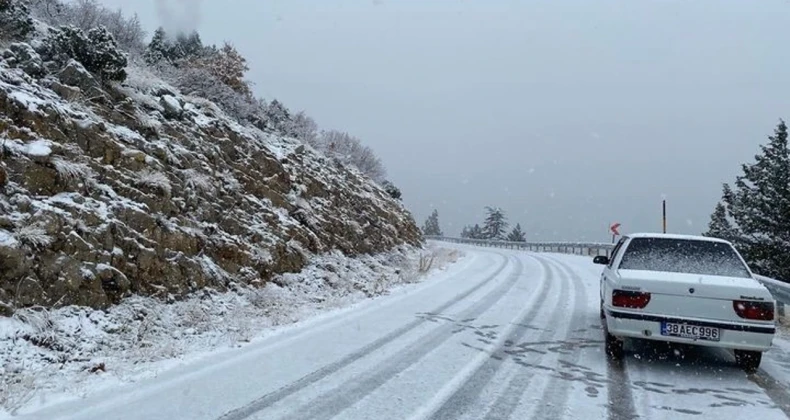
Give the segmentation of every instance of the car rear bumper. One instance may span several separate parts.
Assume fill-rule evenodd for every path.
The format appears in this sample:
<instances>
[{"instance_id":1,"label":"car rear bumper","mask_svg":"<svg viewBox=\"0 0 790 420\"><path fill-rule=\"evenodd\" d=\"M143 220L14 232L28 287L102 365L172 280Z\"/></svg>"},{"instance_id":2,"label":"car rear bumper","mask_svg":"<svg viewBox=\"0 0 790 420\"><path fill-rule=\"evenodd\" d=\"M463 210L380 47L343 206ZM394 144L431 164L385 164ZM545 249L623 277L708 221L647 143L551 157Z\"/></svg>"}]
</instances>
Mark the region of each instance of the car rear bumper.
<instances>
[{"instance_id":1,"label":"car rear bumper","mask_svg":"<svg viewBox=\"0 0 790 420\"><path fill-rule=\"evenodd\" d=\"M609 333L617 337L627 337L704 346L757 351L766 351L771 347L776 327L770 324L740 323L670 317L658 315L616 310L605 308L606 324ZM719 341L698 340L680 337L661 335L661 322L670 322L719 328L721 336Z\"/></svg>"}]
</instances>

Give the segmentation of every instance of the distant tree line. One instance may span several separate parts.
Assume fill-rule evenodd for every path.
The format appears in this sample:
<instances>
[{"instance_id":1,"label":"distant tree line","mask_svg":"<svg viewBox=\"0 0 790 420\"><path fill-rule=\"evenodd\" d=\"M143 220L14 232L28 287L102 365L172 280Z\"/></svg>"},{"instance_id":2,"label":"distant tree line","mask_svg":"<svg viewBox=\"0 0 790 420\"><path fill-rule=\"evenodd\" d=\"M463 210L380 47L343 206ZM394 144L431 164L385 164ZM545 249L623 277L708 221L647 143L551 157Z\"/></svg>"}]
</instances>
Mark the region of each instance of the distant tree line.
<instances>
[{"instance_id":1,"label":"distant tree line","mask_svg":"<svg viewBox=\"0 0 790 420\"><path fill-rule=\"evenodd\" d=\"M760 146L760 152L754 157L754 161L741 166L741 174L736 176L734 184L723 184L721 201L715 206L705 235L730 240L744 257L754 271L760 274L790 282L790 151L788 147L788 129L784 121L780 121L766 144Z\"/></svg>"},{"instance_id":2,"label":"distant tree line","mask_svg":"<svg viewBox=\"0 0 790 420\"><path fill-rule=\"evenodd\" d=\"M526 242L526 236L518 222L515 227L508 232L509 224L505 213L501 208L493 207L485 207L486 216L482 224L477 224L465 226L461 233L461 238L495 240L505 240L515 242Z\"/></svg>"},{"instance_id":3,"label":"distant tree line","mask_svg":"<svg viewBox=\"0 0 790 420\"><path fill-rule=\"evenodd\" d=\"M320 130L315 121L303 111L294 113L276 99L269 101L253 96L252 84L246 77L249 67L246 59L229 41L219 45L204 44L198 32L184 33L169 33L161 27L156 30L149 41L138 17L125 15L121 9L112 10L105 7L97 0L0 0L0 41L25 41L35 31L31 16L56 27L45 42L52 55L75 59L105 82L123 82L127 77L127 66L148 70L178 88L185 94L199 97L212 101L240 123L252 125L264 131L299 139L344 165L357 168L363 174L376 181L394 198L400 198L400 190L386 179L386 169L375 153L358 138L345 132L333 130Z\"/></svg>"}]
</instances>

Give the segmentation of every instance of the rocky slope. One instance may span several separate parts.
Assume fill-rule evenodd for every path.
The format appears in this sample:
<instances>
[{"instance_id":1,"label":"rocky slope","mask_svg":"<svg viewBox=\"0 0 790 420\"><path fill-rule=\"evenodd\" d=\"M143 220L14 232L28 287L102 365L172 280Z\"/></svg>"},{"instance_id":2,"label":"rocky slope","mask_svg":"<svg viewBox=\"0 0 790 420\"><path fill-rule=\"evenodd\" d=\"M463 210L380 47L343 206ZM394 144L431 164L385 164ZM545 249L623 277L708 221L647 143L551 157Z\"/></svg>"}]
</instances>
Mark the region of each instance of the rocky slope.
<instances>
[{"instance_id":1,"label":"rocky slope","mask_svg":"<svg viewBox=\"0 0 790 420\"><path fill-rule=\"evenodd\" d=\"M104 308L133 293L173 300L201 288L226 289L242 284L263 285L279 273L300 271L310 255L338 250L348 255L379 252L401 244L419 244L422 238L409 213L374 182L296 141L237 124L209 100L185 96L141 69L129 68L125 83L102 84L76 60L58 66L45 62L29 44L17 43L0 52L0 314L10 315L15 307L79 305Z\"/></svg>"}]
</instances>

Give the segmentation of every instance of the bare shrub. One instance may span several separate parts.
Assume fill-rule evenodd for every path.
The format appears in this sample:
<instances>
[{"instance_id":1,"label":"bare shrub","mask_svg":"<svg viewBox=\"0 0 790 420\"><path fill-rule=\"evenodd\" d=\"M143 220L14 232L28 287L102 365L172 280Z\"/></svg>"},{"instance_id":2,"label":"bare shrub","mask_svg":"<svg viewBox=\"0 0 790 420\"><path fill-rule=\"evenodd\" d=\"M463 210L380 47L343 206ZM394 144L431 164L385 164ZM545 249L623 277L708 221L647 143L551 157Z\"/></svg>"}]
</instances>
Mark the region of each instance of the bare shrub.
<instances>
[{"instance_id":1,"label":"bare shrub","mask_svg":"<svg viewBox=\"0 0 790 420\"><path fill-rule=\"evenodd\" d=\"M386 175L386 171L382 162L369 147L363 145L360 139L347 133L333 130L322 132L319 144L323 152L329 156L334 157L344 164L355 167L364 174L375 181L379 182L383 182Z\"/></svg>"},{"instance_id":2,"label":"bare shrub","mask_svg":"<svg viewBox=\"0 0 790 420\"><path fill-rule=\"evenodd\" d=\"M179 323L182 327L194 329L197 332L204 332L211 329L211 315L202 304L202 302L196 299L189 299L181 304L177 312Z\"/></svg>"},{"instance_id":3,"label":"bare shrub","mask_svg":"<svg viewBox=\"0 0 790 420\"><path fill-rule=\"evenodd\" d=\"M13 416L17 414L18 410L30 401L34 397L36 390L36 381L34 375L21 373L6 372L0 375L0 406Z\"/></svg>"},{"instance_id":4,"label":"bare shrub","mask_svg":"<svg viewBox=\"0 0 790 420\"><path fill-rule=\"evenodd\" d=\"M182 172L183 174L186 187L191 189L211 195L214 193L215 189L212 177L193 169L188 169Z\"/></svg>"},{"instance_id":5,"label":"bare shrub","mask_svg":"<svg viewBox=\"0 0 790 420\"><path fill-rule=\"evenodd\" d=\"M433 252L427 255L421 254L419 258L418 268L418 272L422 274L426 273L432 269L436 256Z\"/></svg>"},{"instance_id":6,"label":"bare shrub","mask_svg":"<svg viewBox=\"0 0 790 420\"><path fill-rule=\"evenodd\" d=\"M68 161L61 158L54 158L51 163L57 172L60 178L67 181L72 181L90 183L92 182L94 175L90 167L81 163Z\"/></svg>"},{"instance_id":7,"label":"bare shrub","mask_svg":"<svg viewBox=\"0 0 790 420\"><path fill-rule=\"evenodd\" d=\"M167 176L161 172L146 169L137 174L136 184L158 189L168 195L171 195L172 186Z\"/></svg>"}]
</instances>

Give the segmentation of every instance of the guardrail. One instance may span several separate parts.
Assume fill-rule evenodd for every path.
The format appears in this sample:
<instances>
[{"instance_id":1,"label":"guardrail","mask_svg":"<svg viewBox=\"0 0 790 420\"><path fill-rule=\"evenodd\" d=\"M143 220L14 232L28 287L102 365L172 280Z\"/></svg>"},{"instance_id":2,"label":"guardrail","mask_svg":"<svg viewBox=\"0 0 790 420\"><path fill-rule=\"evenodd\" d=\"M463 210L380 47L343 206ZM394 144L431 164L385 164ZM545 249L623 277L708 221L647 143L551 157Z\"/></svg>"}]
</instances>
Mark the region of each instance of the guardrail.
<instances>
[{"instance_id":1,"label":"guardrail","mask_svg":"<svg viewBox=\"0 0 790 420\"><path fill-rule=\"evenodd\" d=\"M779 303L778 310L780 315L785 316L785 305L790 305L790 284L774 279L759 275L754 275L755 279L762 283L767 288L774 298Z\"/></svg>"},{"instance_id":2,"label":"guardrail","mask_svg":"<svg viewBox=\"0 0 790 420\"><path fill-rule=\"evenodd\" d=\"M426 239L482 246L512 249L520 249L533 252L546 252L593 256L602 255L610 256L613 244L586 242L517 242L493 240L461 238L438 236L425 236ZM790 305L790 284L782 281L759 275L755 275L755 279L764 285L769 291L777 302L780 315L784 316L785 309L783 305Z\"/></svg>"},{"instance_id":3,"label":"guardrail","mask_svg":"<svg viewBox=\"0 0 790 420\"><path fill-rule=\"evenodd\" d=\"M520 249L535 252L549 252L591 256L604 255L608 256L613 248L613 244L590 242L517 242L496 240L478 239L462 238L438 236L424 236L427 239L482 246L512 249Z\"/></svg>"}]
</instances>

